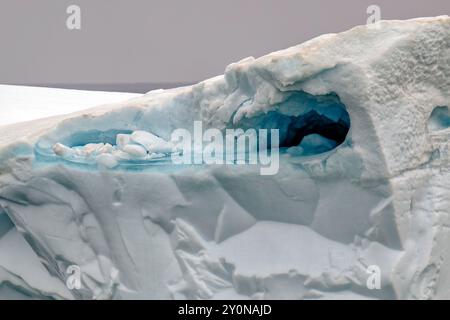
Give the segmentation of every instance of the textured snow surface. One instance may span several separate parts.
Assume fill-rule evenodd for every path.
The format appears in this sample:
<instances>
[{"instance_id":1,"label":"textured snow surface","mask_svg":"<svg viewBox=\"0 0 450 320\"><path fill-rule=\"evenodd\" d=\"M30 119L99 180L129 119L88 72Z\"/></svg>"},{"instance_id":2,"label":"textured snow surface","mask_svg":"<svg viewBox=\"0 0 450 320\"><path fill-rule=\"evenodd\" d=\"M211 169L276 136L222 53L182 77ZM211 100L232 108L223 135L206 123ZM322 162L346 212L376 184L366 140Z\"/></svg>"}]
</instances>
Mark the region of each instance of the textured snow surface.
<instances>
[{"instance_id":1,"label":"textured snow surface","mask_svg":"<svg viewBox=\"0 0 450 320\"><path fill-rule=\"evenodd\" d=\"M108 104L79 112L0 127L0 298L157 299L450 299L450 113L450 17L443 16L403 21L382 21L372 26L360 26L342 33L324 35L302 44L255 59L251 57L227 66L225 74L192 86L151 92L120 103ZM173 165L168 160L171 132L179 127L193 131L194 121L202 121L204 128L280 129L280 169L276 175L262 176L257 165ZM67 269L71 264L81 267L82 289L70 290L66 287ZM370 289L367 284L370 266L379 267L381 289Z\"/></svg>"}]
</instances>

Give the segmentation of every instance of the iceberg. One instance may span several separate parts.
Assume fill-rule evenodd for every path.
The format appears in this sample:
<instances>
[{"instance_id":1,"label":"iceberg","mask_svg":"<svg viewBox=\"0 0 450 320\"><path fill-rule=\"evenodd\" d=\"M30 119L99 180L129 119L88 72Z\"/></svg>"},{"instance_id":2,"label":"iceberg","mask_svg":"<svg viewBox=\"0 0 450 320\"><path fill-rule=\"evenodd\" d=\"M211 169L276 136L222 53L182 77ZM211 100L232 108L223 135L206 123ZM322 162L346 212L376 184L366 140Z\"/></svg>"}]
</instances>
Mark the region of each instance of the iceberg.
<instances>
[{"instance_id":1,"label":"iceberg","mask_svg":"<svg viewBox=\"0 0 450 320\"><path fill-rule=\"evenodd\" d=\"M382 21L336 34L323 35L299 45L258 58L250 57L229 65L222 75L189 86L135 95L87 109L67 110L66 114L55 113L48 117L0 126L0 298L79 299L450 299L450 228L450 26L450 16L397 21ZM211 143L229 132L239 132L227 141L257 146L232 152L232 160L222 163L194 162L199 152L221 153ZM277 161L278 171L262 175L261 163L250 163L254 152ZM193 163L175 164L171 158L192 152ZM189 133L192 141L176 141L172 135L177 129ZM255 132L277 130L277 141ZM201 122L205 134L197 138L195 123ZM196 142L207 136L210 145L200 148Z\"/></svg>"}]
</instances>

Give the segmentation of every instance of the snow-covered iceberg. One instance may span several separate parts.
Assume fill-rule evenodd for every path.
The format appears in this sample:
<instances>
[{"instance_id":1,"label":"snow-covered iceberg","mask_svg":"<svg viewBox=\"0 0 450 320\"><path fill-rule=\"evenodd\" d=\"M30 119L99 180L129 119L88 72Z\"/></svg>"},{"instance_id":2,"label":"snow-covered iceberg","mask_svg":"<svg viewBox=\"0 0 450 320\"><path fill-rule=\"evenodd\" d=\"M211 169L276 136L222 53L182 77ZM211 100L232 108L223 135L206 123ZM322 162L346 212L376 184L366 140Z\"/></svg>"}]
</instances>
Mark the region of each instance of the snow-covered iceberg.
<instances>
[{"instance_id":1,"label":"snow-covered iceberg","mask_svg":"<svg viewBox=\"0 0 450 320\"><path fill-rule=\"evenodd\" d=\"M449 148L450 124L450 17L442 16L404 21L382 21L372 25L356 27L343 33L324 35L302 44L255 59L251 57L229 65L223 75L190 86L167 90L156 90L120 103L108 104L70 114L0 127L0 297L154 299L335 299L450 299L450 157ZM279 168L273 175L262 175L259 166L239 163L176 165L170 159L179 151L171 133L182 128L195 136L195 122L224 134L229 129L278 129ZM68 287L74 265L80 269L81 288Z\"/></svg>"}]
</instances>

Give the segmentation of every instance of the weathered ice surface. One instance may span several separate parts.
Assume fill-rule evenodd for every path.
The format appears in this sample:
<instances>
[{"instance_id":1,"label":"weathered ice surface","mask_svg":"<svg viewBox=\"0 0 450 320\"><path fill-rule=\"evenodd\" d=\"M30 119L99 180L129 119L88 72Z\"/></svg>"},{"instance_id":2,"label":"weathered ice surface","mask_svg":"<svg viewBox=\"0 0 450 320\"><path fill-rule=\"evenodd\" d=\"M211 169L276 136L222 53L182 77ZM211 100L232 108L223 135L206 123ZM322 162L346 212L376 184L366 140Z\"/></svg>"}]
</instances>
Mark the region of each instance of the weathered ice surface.
<instances>
[{"instance_id":1,"label":"weathered ice surface","mask_svg":"<svg viewBox=\"0 0 450 320\"><path fill-rule=\"evenodd\" d=\"M121 103L108 104L79 112L0 127L0 298L111 299L236 299L450 299L450 112L450 17L442 16L404 21L382 21L370 26L360 26L342 33L324 35L302 44L255 59L251 57L227 66L225 74L191 86L167 90L157 90ZM261 175L258 165L174 165L170 160L172 130L183 128L193 132L194 121L202 121L204 128L280 129L280 149L279 172L273 175ZM75 265L81 268L81 289L69 290L67 268ZM373 267L381 272L379 289L368 285Z\"/></svg>"}]
</instances>

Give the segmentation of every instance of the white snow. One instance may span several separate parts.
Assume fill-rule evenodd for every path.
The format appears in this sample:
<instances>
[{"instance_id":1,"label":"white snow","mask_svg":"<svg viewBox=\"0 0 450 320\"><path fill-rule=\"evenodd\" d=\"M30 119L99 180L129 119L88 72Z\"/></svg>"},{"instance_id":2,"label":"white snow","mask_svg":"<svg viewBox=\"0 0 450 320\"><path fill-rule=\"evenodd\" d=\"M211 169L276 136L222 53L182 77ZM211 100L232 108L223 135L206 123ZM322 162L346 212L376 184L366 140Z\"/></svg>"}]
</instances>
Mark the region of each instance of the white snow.
<instances>
[{"instance_id":1,"label":"white snow","mask_svg":"<svg viewBox=\"0 0 450 320\"><path fill-rule=\"evenodd\" d=\"M20 122L69 113L89 108L103 104L108 104L123 101L135 97L141 96L141 94L132 93L110 92L79 90L63 89L9 85L0 85L0 126Z\"/></svg>"}]
</instances>

